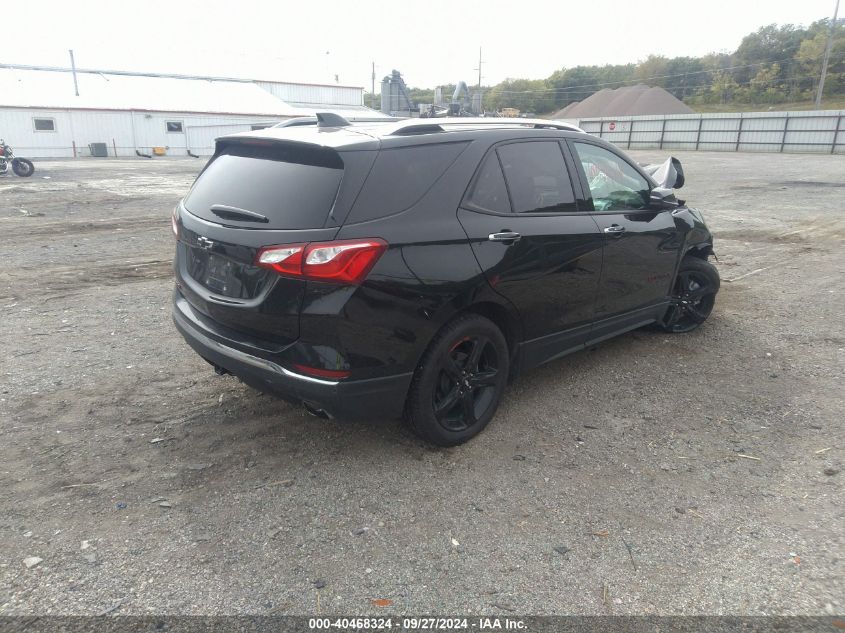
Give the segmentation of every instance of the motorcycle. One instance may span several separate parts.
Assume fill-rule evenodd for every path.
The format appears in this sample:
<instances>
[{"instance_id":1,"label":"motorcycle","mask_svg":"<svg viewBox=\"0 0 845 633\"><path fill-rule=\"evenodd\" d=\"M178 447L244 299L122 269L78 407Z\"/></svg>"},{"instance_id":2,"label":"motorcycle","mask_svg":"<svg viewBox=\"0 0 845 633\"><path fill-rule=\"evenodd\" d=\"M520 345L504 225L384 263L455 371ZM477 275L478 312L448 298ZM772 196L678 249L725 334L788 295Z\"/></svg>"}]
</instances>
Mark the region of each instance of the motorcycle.
<instances>
[{"instance_id":1,"label":"motorcycle","mask_svg":"<svg viewBox=\"0 0 845 633\"><path fill-rule=\"evenodd\" d=\"M0 138L0 175L6 175L8 168L8 164L11 163L13 172L19 176L24 177L30 177L34 172L34 165L30 160L23 158L15 157L12 148L4 142L4 140Z\"/></svg>"}]
</instances>

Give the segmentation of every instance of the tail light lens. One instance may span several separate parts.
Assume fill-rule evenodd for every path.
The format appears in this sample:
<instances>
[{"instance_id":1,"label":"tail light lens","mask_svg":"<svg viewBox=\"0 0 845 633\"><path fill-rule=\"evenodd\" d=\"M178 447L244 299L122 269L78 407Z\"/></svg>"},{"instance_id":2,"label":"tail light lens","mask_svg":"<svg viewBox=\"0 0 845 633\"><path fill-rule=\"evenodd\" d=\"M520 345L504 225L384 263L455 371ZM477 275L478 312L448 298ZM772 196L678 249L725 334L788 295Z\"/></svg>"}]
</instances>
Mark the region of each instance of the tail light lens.
<instances>
[{"instance_id":1,"label":"tail light lens","mask_svg":"<svg viewBox=\"0 0 845 633\"><path fill-rule=\"evenodd\" d=\"M262 248L257 255L256 264L261 267L269 268L281 274L296 276L302 276L302 257L306 244L292 244L284 246L274 246Z\"/></svg>"},{"instance_id":2,"label":"tail light lens","mask_svg":"<svg viewBox=\"0 0 845 633\"><path fill-rule=\"evenodd\" d=\"M320 243L282 245L265 247L260 250L256 258L256 265L273 270L280 274L314 280L354 284L361 283L388 246L386 242L377 238L362 240L349 240Z\"/></svg>"},{"instance_id":3,"label":"tail light lens","mask_svg":"<svg viewBox=\"0 0 845 633\"><path fill-rule=\"evenodd\" d=\"M177 212L177 208L174 208L171 217L171 228L177 240L179 237L179 229Z\"/></svg>"}]
</instances>

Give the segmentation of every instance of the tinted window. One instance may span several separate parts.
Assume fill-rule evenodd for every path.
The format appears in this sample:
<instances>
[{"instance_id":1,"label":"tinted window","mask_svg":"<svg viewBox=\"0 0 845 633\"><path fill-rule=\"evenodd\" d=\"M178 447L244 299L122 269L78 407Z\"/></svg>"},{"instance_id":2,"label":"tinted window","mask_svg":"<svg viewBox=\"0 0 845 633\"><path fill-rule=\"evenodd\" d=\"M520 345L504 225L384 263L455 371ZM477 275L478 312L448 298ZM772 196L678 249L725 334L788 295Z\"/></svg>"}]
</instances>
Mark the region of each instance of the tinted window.
<instances>
[{"instance_id":1,"label":"tinted window","mask_svg":"<svg viewBox=\"0 0 845 633\"><path fill-rule=\"evenodd\" d=\"M213 222L225 222L210 210L212 205L226 205L262 214L269 219L268 223L243 222L244 226L255 228L289 229L318 228L323 226L332 207L343 173L342 161L335 151L277 144L272 146L229 146L208 165L185 200L185 207L192 213Z\"/></svg>"},{"instance_id":2,"label":"tinted window","mask_svg":"<svg viewBox=\"0 0 845 633\"><path fill-rule=\"evenodd\" d=\"M466 146L465 142L444 144L413 146L381 150L376 160L350 217L350 221L357 222L398 213L416 204L445 172Z\"/></svg>"},{"instance_id":3,"label":"tinted window","mask_svg":"<svg viewBox=\"0 0 845 633\"><path fill-rule=\"evenodd\" d=\"M465 200L468 205L485 210L504 213L510 213L511 209L505 182L497 155L494 151L488 156L483 165Z\"/></svg>"},{"instance_id":4,"label":"tinted window","mask_svg":"<svg viewBox=\"0 0 845 633\"><path fill-rule=\"evenodd\" d=\"M183 133L183 123L180 121L166 121L166 131L169 133Z\"/></svg>"},{"instance_id":5,"label":"tinted window","mask_svg":"<svg viewBox=\"0 0 845 633\"><path fill-rule=\"evenodd\" d=\"M516 143L503 146L497 150L500 158L514 211L518 213L558 211L576 211L575 199L561 149L557 142L542 142Z\"/></svg>"},{"instance_id":6,"label":"tinted window","mask_svg":"<svg viewBox=\"0 0 845 633\"><path fill-rule=\"evenodd\" d=\"M575 142L574 146L587 178L595 210L600 211L642 209L648 205L650 193L650 184L629 163L611 151L591 144Z\"/></svg>"}]
</instances>

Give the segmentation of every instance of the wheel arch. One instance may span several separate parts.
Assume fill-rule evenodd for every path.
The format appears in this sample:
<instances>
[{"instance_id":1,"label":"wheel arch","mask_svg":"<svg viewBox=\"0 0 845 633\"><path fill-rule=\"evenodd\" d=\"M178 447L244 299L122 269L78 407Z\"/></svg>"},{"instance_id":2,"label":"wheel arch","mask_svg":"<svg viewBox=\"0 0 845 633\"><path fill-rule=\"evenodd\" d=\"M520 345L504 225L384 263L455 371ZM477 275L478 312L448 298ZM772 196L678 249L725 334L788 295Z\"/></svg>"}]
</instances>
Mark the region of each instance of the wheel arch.
<instances>
[{"instance_id":1,"label":"wheel arch","mask_svg":"<svg viewBox=\"0 0 845 633\"><path fill-rule=\"evenodd\" d=\"M684 257L695 257L707 261L710 255L714 254L712 243L706 242L702 243L689 245L684 253Z\"/></svg>"},{"instance_id":2,"label":"wheel arch","mask_svg":"<svg viewBox=\"0 0 845 633\"><path fill-rule=\"evenodd\" d=\"M489 336L492 328L498 329L504 340L495 345L501 350L501 343L505 344L510 351L516 345L512 338L518 335L507 309L494 301L479 301L464 306L450 313L427 345L419 361L405 399L405 418L414 431L435 444L443 446L451 446L467 440L485 427L495 413L497 404L512 373L509 351L502 350L509 358L509 364L496 364L495 392L491 407L489 400L479 417L472 417L470 426L453 431L458 434L451 437L444 435L440 423L435 420L431 399L443 368L440 354L451 354L455 340L459 343L471 337L479 328ZM470 390L460 390L458 396L472 399L470 384L472 372L471 367L457 383L463 382Z\"/></svg>"},{"instance_id":3,"label":"wheel arch","mask_svg":"<svg viewBox=\"0 0 845 633\"><path fill-rule=\"evenodd\" d=\"M501 305L491 301L481 301L470 305L456 315L470 313L474 313L484 317L493 322L502 332L507 342L511 365L512 364L518 344L522 339L522 330L521 325L517 317Z\"/></svg>"},{"instance_id":4,"label":"wheel arch","mask_svg":"<svg viewBox=\"0 0 845 633\"><path fill-rule=\"evenodd\" d=\"M447 317L441 319L437 328L422 348L418 352L414 368L419 368L421 360L439 333L450 323L456 319L468 314L475 314L485 317L496 325L502 332L508 345L510 372L512 378L515 372L519 348L523 338L523 331L519 316L513 307L505 305L493 300L488 296L482 296L471 302L450 311Z\"/></svg>"}]
</instances>

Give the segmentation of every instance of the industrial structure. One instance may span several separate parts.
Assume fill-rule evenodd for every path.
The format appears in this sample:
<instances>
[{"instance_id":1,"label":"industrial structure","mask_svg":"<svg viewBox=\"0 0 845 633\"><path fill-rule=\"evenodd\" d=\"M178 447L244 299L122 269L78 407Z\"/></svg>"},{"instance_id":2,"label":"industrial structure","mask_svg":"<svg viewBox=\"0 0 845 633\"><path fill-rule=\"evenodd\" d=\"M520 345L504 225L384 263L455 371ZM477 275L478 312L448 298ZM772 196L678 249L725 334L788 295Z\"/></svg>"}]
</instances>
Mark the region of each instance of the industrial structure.
<instances>
[{"instance_id":1,"label":"industrial structure","mask_svg":"<svg viewBox=\"0 0 845 633\"><path fill-rule=\"evenodd\" d=\"M410 94L401 73L397 70L392 70L391 74L384 77L381 84L381 113L392 116L425 117L458 116L475 116L483 114L482 103L482 92L480 87L472 92L464 81L459 81L449 102L443 97L443 88L439 86L435 88L433 104L418 104L411 100Z\"/></svg>"},{"instance_id":2,"label":"industrial structure","mask_svg":"<svg viewBox=\"0 0 845 633\"><path fill-rule=\"evenodd\" d=\"M22 156L32 157L125 156L160 154L180 156L212 154L215 139L223 134L260 129L290 118L313 115L318 111L335 112L350 120L385 118L382 114L363 105L363 91L361 87L99 70L9 65L0 65L0 135Z\"/></svg>"},{"instance_id":3,"label":"industrial structure","mask_svg":"<svg viewBox=\"0 0 845 633\"><path fill-rule=\"evenodd\" d=\"M412 116L414 112L419 112L418 107L410 98L407 88L400 72L396 70L392 70L391 74L384 77L381 84L381 112L388 115L401 114Z\"/></svg>"}]
</instances>

